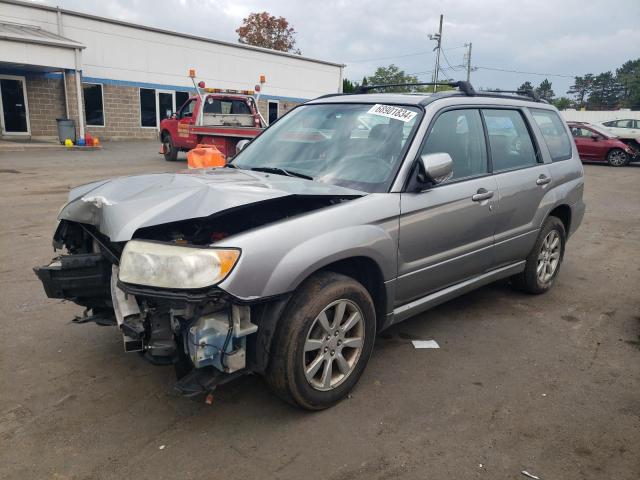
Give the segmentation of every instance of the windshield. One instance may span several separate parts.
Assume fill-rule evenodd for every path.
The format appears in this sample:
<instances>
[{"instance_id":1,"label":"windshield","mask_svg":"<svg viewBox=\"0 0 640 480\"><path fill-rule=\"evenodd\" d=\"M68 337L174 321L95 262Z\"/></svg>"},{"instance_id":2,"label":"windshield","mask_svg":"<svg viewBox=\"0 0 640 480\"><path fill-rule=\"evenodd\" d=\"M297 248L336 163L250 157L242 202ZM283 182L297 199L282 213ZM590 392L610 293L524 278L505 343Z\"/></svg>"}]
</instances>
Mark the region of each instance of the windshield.
<instances>
[{"instance_id":1,"label":"windshield","mask_svg":"<svg viewBox=\"0 0 640 480\"><path fill-rule=\"evenodd\" d=\"M288 114L251 142L232 162L234 167L285 175L296 176L368 192L383 192L388 190L407 147L419 122L421 110L417 107L362 104L318 104L301 106Z\"/></svg>"}]
</instances>

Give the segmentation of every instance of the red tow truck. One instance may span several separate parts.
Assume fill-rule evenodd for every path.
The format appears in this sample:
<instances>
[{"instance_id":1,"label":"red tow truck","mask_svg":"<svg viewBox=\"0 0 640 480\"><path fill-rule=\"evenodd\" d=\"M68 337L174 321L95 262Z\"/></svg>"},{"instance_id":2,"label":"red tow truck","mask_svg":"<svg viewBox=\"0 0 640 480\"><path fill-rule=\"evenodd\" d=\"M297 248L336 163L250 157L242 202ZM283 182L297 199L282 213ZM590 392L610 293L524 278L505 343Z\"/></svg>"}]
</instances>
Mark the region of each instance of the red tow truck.
<instances>
[{"instance_id":1,"label":"red tow truck","mask_svg":"<svg viewBox=\"0 0 640 480\"><path fill-rule=\"evenodd\" d=\"M204 82L199 82L196 86L197 94L189 98L173 115L161 121L159 136L162 152L166 161L175 161L179 151L188 151L199 145L213 145L226 157L235 155L237 143L241 140L255 138L265 128L265 123L258 110L254 91L240 90L225 90L214 88L205 88ZM191 71L189 76L193 78Z\"/></svg>"}]
</instances>

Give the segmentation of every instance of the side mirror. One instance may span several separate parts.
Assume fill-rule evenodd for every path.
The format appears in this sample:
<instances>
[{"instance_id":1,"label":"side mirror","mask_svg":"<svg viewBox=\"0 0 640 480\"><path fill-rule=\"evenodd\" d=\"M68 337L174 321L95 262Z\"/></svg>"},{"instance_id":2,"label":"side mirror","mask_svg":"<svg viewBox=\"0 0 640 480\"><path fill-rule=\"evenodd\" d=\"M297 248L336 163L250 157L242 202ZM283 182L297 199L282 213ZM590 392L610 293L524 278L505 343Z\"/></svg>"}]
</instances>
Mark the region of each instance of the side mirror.
<instances>
[{"instance_id":1,"label":"side mirror","mask_svg":"<svg viewBox=\"0 0 640 480\"><path fill-rule=\"evenodd\" d=\"M453 174L453 161L451 157L448 153L433 153L431 154L425 154L421 155L420 159L423 169L423 171L427 178L425 180L434 184L440 184L450 179Z\"/></svg>"},{"instance_id":2,"label":"side mirror","mask_svg":"<svg viewBox=\"0 0 640 480\"><path fill-rule=\"evenodd\" d=\"M238 153L246 147L250 142L250 140L246 139L241 139L236 145L236 154Z\"/></svg>"},{"instance_id":3,"label":"side mirror","mask_svg":"<svg viewBox=\"0 0 640 480\"><path fill-rule=\"evenodd\" d=\"M592 134L591 136L592 140L597 141L600 139L600 136L596 134Z\"/></svg>"}]
</instances>

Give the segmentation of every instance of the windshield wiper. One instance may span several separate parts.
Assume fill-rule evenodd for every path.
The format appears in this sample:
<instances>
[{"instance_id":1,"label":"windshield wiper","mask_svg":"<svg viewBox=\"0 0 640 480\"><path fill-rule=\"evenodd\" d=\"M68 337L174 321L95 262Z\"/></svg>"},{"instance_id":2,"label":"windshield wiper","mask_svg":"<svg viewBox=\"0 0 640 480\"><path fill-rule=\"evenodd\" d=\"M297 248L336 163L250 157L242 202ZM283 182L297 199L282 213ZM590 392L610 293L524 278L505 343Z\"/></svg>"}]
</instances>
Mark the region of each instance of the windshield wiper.
<instances>
[{"instance_id":1,"label":"windshield wiper","mask_svg":"<svg viewBox=\"0 0 640 480\"><path fill-rule=\"evenodd\" d=\"M303 178L304 179L313 180L313 177L305 174L293 171L278 167L264 166L266 167L254 167L249 170L270 173L271 173L293 177Z\"/></svg>"}]
</instances>

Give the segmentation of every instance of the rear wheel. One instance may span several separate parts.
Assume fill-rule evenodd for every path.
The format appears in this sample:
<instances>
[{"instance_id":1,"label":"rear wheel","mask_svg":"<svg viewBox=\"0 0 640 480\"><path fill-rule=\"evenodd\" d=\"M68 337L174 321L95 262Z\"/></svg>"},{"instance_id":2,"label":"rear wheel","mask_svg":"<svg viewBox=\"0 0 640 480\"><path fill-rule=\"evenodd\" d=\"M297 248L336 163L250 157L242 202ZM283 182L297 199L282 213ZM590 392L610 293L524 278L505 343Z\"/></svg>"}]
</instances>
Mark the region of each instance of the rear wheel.
<instances>
[{"instance_id":1,"label":"rear wheel","mask_svg":"<svg viewBox=\"0 0 640 480\"><path fill-rule=\"evenodd\" d=\"M609 165L616 167L626 166L629 162L629 157L626 152L618 148L616 148L609 151L606 158Z\"/></svg>"},{"instance_id":2,"label":"rear wheel","mask_svg":"<svg viewBox=\"0 0 640 480\"><path fill-rule=\"evenodd\" d=\"M272 350L266 380L273 391L285 401L309 410L319 410L329 407L344 398L355 385L363 372L374 345L376 317L373 302L368 292L361 284L349 277L331 272L322 272L308 279L293 296L280 322Z\"/></svg>"},{"instance_id":3,"label":"rear wheel","mask_svg":"<svg viewBox=\"0 0 640 480\"><path fill-rule=\"evenodd\" d=\"M545 221L541 229L537 240L526 260L525 270L512 278L513 285L520 290L533 294L540 294L549 290L554 284L560 269L563 258L566 240L566 234L563 222L556 217L550 216Z\"/></svg>"},{"instance_id":4,"label":"rear wheel","mask_svg":"<svg viewBox=\"0 0 640 480\"><path fill-rule=\"evenodd\" d=\"M162 137L163 154L166 161L176 161L177 159L178 152L174 145L170 133L165 133Z\"/></svg>"}]
</instances>

